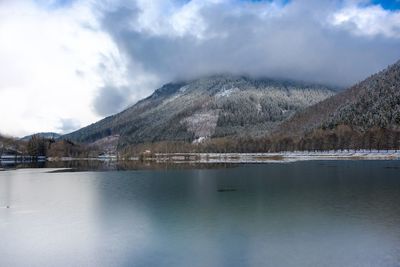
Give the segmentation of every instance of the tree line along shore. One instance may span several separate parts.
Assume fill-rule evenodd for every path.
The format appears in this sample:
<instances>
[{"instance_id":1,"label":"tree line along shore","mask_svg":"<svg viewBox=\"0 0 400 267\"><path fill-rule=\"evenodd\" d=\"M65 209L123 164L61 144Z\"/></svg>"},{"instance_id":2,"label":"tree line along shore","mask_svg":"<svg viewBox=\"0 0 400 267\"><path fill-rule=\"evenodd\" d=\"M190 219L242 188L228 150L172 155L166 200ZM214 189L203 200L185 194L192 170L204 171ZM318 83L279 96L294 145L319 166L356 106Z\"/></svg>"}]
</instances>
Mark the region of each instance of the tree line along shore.
<instances>
[{"instance_id":1,"label":"tree line along shore","mask_svg":"<svg viewBox=\"0 0 400 267\"><path fill-rule=\"evenodd\" d=\"M65 157L78 158L92 158L112 156L117 156L121 158L140 157L152 155L159 153L169 154L178 153L279 153L284 152L305 151L335 153L338 151L346 151L350 150L357 151L396 151L400 149L400 130L375 127L363 132L357 131L346 125L340 125L332 129L318 129L301 137L295 137L279 135L255 138L245 136L237 138L223 137L203 140L201 143L193 143L193 140L181 141L158 141L121 146L116 143L114 147L105 149L97 144L85 144L74 142L70 140L57 140L50 138L43 138L34 134L29 141L22 141L15 139L2 137L0 151L0 156L28 156L34 159L42 157L61 158Z\"/></svg>"}]
</instances>

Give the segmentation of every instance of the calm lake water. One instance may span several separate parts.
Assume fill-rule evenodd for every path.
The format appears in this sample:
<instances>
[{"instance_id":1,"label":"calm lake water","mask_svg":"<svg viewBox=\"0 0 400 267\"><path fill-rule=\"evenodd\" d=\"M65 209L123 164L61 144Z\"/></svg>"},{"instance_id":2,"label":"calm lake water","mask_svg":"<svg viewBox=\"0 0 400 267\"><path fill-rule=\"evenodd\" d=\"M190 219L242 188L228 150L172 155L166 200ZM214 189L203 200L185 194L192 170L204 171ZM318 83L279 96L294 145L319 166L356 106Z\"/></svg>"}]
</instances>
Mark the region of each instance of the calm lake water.
<instances>
[{"instance_id":1,"label":"calm lake water","mask_svg":"<svg viewBox=\"0 0 400 267\"><path fill-rule=\"evenodd\" d=\"M168 169L121 171L75 172L48 173L48 169L24 169L0 172L0 266L199 266L203 267L220 266L391 266L400 266L400 161L312 161L282 164L241 165L228 168L198 169L194 166L184 169Z\"/></svg>"}]
</instances>

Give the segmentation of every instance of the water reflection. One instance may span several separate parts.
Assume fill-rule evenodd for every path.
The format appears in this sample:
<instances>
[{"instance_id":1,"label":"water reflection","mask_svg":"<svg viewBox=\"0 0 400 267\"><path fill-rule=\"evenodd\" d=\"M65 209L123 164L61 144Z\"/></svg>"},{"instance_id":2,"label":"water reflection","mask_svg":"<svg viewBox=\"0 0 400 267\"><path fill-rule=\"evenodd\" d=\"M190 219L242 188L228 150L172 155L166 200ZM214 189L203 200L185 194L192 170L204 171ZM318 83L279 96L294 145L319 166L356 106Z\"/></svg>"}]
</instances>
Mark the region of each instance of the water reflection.
<instances>
[{"instance_id":1,"label":"water reflection","mask_svg":"<svg viewBox=\"0 0 400 267\"><path fill-rule=\"evenodd\" d=\"M395 161L341 162L301 162L288 164L242 165L231 168L203 169L160 169L118 172L114 171L97 172L46 173L41 170L28 169L0 173L0 266L7 266L357 266L398 266L400 262L400 179L398 172L399 163ZM219 188L234 188L235 191L218 192ZM1 208L10 203L11 209Z\"/></svg>"},{"instance_id":2,"label":"water reflection","mask_svg":"<svg viewBox=\"0 0 400 267\"><path fill-rule=\"evenodd\" d=\"M70 169L68 170L56 170L56 172L93 171L111 171L115 170L119 171L134 170L158 170L181 169L200 169L223 168L234 167L239 165L235 163L207 163L185 162L175 162L171 161L161 162L146 161L128 160L124 161L108 160L100 160L93 159L89 160L73 160L57 161L35 162L0 162L0 168L7 170L33 168L57 168Z\"/></svg>"}]
</instances>

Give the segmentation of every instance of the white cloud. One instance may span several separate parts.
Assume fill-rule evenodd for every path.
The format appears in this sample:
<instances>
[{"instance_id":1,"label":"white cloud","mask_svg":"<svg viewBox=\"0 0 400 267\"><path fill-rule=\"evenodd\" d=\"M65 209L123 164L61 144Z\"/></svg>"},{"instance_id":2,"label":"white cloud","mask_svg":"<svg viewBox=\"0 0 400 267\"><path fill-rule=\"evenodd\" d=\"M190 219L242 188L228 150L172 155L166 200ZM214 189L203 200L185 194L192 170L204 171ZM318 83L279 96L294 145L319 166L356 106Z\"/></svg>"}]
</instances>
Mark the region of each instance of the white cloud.
<instances>
[{"instance_id":1,"label":"white cloud","mask_svg":"<svg viewBox=\"0 0 400 267\"><path fill-rule=\"evenodd\" d=\"M0 132L19 136L38 131L63 131L60 121L71 119L76 121L76 126L83 126L100 118L90 110L93 96L99 87L104 85L105 79L121 83L123 78L119 77L118 65L122 61L118 49L109 36L98 28L97 20L90 11L90 6L84 5L74 5L67 9L47 10L25 1L12 1L0 3L0 73L2 73L0 80Z\"/></svg>"},{"instance_id":2,"label":"white cloud","mask_svg":"<svg viewBox=\"0 0 400 267\"><path fill-rule=\"evenodd\" d=\"M231 0L209 1L199 1L193 0L189 2L175 1L140 1L127 7L125 1L115 2L112 12L104 11L104 19L107 30L120 48L128 57L130 62L139 63L147 73L155 74L163 83L178 78L192 78L217 72L246 73L257 76L270 76L299 79L341 85L348 85L361 79L395 61L400 55L399 45L400 41L398 37L369 39L353 34L353 28L339 24L333 20L335 14L361 3L357 1L336 1L294 0L285 5L282 1L266 1L256 2ZM121 27L121 25L135 25L132 27Z\"/></svg>"},{"instance_id":3,"label":"white cloud","mask_svg":"<svg viewBox=\"0 0 400 267\"><path fill-rule=\"evenodd\" d=\"M392 11L383 9L380 5L361 6L359 5L351 5L336 12L332 17L332 23L333 25L346 28L357 35L364 36L371 36L382 35L391 38L400 38L400 11Z\"/></svg>"}]
</instances>

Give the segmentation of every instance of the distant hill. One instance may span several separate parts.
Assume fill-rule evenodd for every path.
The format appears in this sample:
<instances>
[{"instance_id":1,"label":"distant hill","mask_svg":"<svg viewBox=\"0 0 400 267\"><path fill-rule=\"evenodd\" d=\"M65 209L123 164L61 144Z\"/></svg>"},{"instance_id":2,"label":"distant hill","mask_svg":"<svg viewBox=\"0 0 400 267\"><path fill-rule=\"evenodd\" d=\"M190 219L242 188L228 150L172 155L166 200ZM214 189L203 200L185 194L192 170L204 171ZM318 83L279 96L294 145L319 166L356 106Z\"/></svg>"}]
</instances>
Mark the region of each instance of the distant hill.
<instances>
[{"instance_id":1,"label":"distant hill","mask_svg":"<svg viewBox=\"0 0 400 267\"><path fill-rule=\"evenodd\" d=\"M271 138L278 144L276 150L301 150L318 149L322 150L339 149L400 149L400 61L394 64L346 90L336 95L326 99L299 112L281 124L274 132Z\"/></svg>"},{"instance_id":2,"label":"distant hill","mask_svg":"<svg viewBox=\"0 0 400 267\"><path fill-rule=\"evenodd\" d=\"M299 82L268 79L255 79L241 76L217 75L186 82L169 83L156 90L152 95L120 113L109 117L72 133L62 136L64 138L86 143L91 143L106 137L119 136L119 146L167 140L194 142L210 138L240 136L260 137L265 135L273 130L283 121L304 108L321 101L335 94L334 91L325 86Z\"/></svg>"},{"instance_id":3,"label":"distant hill","mask_svg":"<svg viewBox=\"0 0 400 267\"><path fill-rule=\"evenodd\" d=\"M25 141L29 141L32 137L33 135L37 135L43 138L47 138L51 139L49 138L57 139L61 137L61 134L56 133L52 132L42 132L38 133L35 134L31 135L30 135L20 138L20 140Z\"/></svg>"},{"instance_id":4,"label":"distant hill","mask_svg":"<svg viewBox=\"0 0 400 267\"><path fill-rule=\"evenodd\" d=\"M276 131L281 134L301 135L318 128L329 129L333 129L339 125L347 125L358 131L365 131L374 127L396 129L400 127L400 61L373 75L363 81L336 95L326 99L299 112L282 124Z\"/></svg>"}]
</instances>

